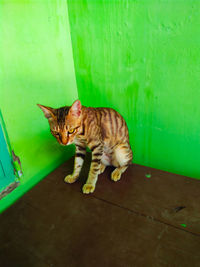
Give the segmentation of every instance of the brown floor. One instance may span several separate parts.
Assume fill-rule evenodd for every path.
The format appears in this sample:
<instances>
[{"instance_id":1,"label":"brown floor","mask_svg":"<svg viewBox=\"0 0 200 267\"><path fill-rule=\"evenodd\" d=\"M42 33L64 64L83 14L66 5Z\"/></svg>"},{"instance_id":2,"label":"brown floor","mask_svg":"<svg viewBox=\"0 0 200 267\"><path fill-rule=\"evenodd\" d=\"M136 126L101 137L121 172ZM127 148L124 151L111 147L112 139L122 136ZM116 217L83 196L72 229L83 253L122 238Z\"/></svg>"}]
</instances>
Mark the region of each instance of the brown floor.
<instances>
[{"instance_id":1,"label":"brown floor","mask_svg":"<svg viewBox=\"0 0 200 267\"><path fill-rule=\"evenodd\" d=\"M85 164L80 180L72 185L65 184L62 178L72 170L73 164L71 159L49 175L4 213L0 216L0 267L44 267L48 266L57 267L91 267L95 266L112 267L152 267L164 266L191 267L200 266L200 181L137 165L130 166L120 181L116 183L112 182L109 178L112 168L107 168L104 174L99 177L96 190L92 195L83 195L80 190L86 176L89 164Z\"/></svg>"}]
</instances>

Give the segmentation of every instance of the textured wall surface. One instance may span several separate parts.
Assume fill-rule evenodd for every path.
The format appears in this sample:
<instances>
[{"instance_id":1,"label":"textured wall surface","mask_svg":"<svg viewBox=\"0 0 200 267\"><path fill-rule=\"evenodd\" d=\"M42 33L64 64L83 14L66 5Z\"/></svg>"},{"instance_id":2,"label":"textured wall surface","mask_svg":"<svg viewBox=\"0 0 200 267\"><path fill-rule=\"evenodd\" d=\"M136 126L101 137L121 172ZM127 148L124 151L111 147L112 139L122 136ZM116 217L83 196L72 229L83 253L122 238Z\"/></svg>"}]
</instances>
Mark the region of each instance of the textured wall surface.
<instances>
[{"instance_id":1,"label":"textured wall surface","mask_svg":"<svg viewBox=\"0 0 200 267\"><path fill-rule=\"evenodd\" d=\"M58 107L64 105L70 105L77 97L77 92L73 61L67 7L65 1L53 1L49 0L43 1L36 1L32 0L26 1L4 1L2 0L0 4L1 19L0 30L1 39L0 50L0 60L1 64L0 73L0 104L2 113L7 129L11 145L15 152L21 159L24 176L21 181L22 185L14 191L20 194L29 187L44 176L71 155L71 148L65 148L59 145L51 135L49 131L48 121L44 118L42 111L36 105L36 103ZM8 203L3 199L1 202L0 209ZM16 196L11 195L13 201ZM23 186L28 187L22 190Z\"/></svg>"},{"instance_id":2,"label":"textured wall surface","mask_svg":"<svg viewBox=\"0 0 200 267\"><path fill-rule=\"evenodd\" d=\"M91 106L110 106L118 110L125 118L129 126L131 143L134 150L134 162L145 165L193 177L200 178L200 159L199 155L200 147L200 103L200 18L199 14L200 2L193 0L152 0L148 1L118 0L101 1L87 0L68 0L68 6L76 74L79 96L83 104Z\"/></svg>"},{"instance_id":3,"label":"textured wall surface","mask_svg":"<svg viewBox=\"0 0 200 267\"><path fill-rule=\"evenodd\" d=\"M51 0L41 1L1 0L0 5L1 18L0 29L1 38L0 51L0 105L10 141L12 147L21 160L24 173L21 186L7 197L1 201L0 210L2 210L53 169L72 154L72 147L65 148L58 145L48 131L48 122L44 118L42 112L36 107L36 103L58 107L64 105L69 105L79 96L83 104L89 106L107 106L115 108L125 117L129 127L131 144L134 151L134 162L145 165L196 178L200 178L200 159L199 155L200 147L200 107L199 103L200 95L200 18L199 14L200 2L195 0L90 0ZM76 86L77 81L78 93Z\"/></svg>"}]
</instances>

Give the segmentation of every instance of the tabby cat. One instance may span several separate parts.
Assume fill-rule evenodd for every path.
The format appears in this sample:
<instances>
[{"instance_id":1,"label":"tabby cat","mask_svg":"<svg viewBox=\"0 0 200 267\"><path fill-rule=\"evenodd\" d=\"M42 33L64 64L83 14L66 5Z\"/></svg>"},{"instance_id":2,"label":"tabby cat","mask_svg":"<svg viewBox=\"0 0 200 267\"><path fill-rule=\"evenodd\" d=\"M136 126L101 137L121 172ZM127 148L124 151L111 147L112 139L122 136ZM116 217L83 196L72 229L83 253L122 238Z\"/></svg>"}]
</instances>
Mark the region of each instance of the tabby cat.
<instances>
[{"instance_id":1,"label":"tabby cat","mask_svg":"<svg viewBox=\"0 0 200 267\"><path fill-rule=\"evenodd\" d=\"M79 100L76 100L71 107L66 106L61 108L55 109L37 104L42 110L50 125L50 130L53 135L61 145L68 145L74 143L76 148L74 167L73 173L65 177L64 181L68 183L74 183L77 179L80 173L86 153L86 147L89 147L92 153L92 159L89 174L86 182L83 187L83 193L88 194L94 192L99 173L101 173L105 170L106 166L111 165L117 168L112 172L111 177L112 181L117 181L121 178L121 174L126 170L128 166L132 161L132 151L129 142L129 138L128 129L125 121L119 113L113 109L109 108L95 108L82 106Z\"/></svg>"}]
</instances>

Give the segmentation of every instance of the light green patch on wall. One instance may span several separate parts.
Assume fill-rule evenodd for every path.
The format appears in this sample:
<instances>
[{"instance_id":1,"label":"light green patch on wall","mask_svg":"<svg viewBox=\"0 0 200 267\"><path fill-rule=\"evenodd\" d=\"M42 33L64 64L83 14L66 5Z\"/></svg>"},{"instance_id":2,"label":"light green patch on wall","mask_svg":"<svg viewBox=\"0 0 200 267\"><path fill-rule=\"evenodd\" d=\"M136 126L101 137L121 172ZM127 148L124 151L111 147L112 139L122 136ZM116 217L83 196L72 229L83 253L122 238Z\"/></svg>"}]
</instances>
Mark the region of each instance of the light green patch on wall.
<instances>
[{"instance_id":1,"label":"light green patch on wall","mask_svg":"<svg viewBox=\"0 0 200 267\"><path fill-rule=\"evenodd\" d=\"M200 160L199 156L200 146L200 107L199 103L200 95L200 18L199 14L200 2L193 0L182 0L176 1L164 0L136 1L128 0L103 0L99 1L87 0L68 0L68 6L77 83L79 96L84 105L93 106L110 106L119 111L125 118L129 126L131 144L134 151L134 162L164 170L200 179Z\"/></svg>"},{"instance_id":2,"label":"light green patch on wall","mask_svg":"<svg viewBox=\"0 0 200 267\"><path fill-rule=\"evenodd\" d=\"M26 1L4 1L2 0L0 4L1 22L0 27L1 39L0 60L1 64L0 75L0 104L2 113L6 126L12 148L21 160L24 175L21 181L21 186L0 202L0 212L4 209L37 182L65 160L69 158L73 153L73 147L63 147L59 145L49 132L48 122L44 117L42 111L35 105L38 103L55 107L69 105L78 98L75 76L68 19L67 6L66 2L61 0L55 1L48 0L44 1L36 1L32 0Z\"/></svg>"}]
</instances>

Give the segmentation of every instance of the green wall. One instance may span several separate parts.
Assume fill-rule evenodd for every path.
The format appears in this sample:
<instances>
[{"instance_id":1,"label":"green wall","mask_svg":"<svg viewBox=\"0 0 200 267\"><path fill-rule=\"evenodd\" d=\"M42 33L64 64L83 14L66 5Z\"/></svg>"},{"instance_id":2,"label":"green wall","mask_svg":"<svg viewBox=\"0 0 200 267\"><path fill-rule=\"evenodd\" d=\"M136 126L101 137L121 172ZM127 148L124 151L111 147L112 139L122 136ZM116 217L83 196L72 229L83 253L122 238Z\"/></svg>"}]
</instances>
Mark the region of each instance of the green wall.
<instances>
[{"instance_id":1,"label":"green wall","mask_svg":"<svg viewBox=\"0 0 200 267\"><path fill-rule=\"evenodd\" d=\"M63 0L56 1L44 0L36 1L32 0L26 1L17 0L13 1L5 0L1 0L0 5L1 20L0 27L0 34L1 38L0 49L0 60L1 64L0 73L0 106L7 130L11 145L15 152L21 159L24 175L21 181L21 186L7 197L0 201L0 212L4 209L37 182L72 154L72 147L65 148L59 145L49 132L48 122L44 117L42 112L36 105L36 103L58 107L64 105L70 105L77 97L77 92L72 53L67 8L67 4Z\"/></svg>"},{"instance_id":2,"label":"green wall","mask_svg":"<svg viewBox=\"0 0 200 267\"><path fill-rule=\"evenodd\" d=\"M131 143L134 151L134 162L144 165L196 178L200 178L200 159L199 155L200 147L200 100L200 18L199 14L200 6L200 1L192 0L147 0L68 0L68 6L77 83L79 96L83 104L94 106L111 106L123 114L129 126Z\"/></svg>"},{"instance_id":3,"label":"green wall","mask_svg":"<svg viewBox=\"0 0 200 267\"><path fill-rule=\"evenodd\" d=\"M134 162L145 165L196 178L200 178L199 162L200 138L200 126L199 122L200 112L200 61L200 2L193 0L106 0L1 0L0 5L1 20L0 27L1 42L0 47L0 106L11 146L21 160L24 173L20 187L0 201L0 211L2 211L58 165L72 155L73 147L61 147L49 133L47 120L43 116L36 103L57 107L70 104L79 97L84 105L93 106L109 106L118 110L125 118L129 127L131 144L134 151Z\"/></svg>"}]
</instances>

